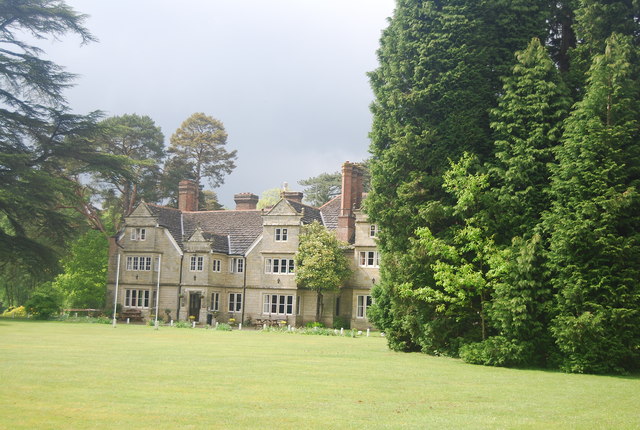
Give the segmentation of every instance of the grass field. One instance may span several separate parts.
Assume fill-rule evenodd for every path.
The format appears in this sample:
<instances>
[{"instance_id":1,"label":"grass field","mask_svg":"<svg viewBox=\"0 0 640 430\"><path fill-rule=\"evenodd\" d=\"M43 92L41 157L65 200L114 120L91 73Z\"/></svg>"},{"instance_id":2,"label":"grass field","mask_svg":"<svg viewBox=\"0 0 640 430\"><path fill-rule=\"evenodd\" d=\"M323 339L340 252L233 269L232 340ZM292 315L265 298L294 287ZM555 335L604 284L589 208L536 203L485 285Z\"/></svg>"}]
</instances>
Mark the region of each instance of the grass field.
<instances>
[{"instance_id":1,"label":"grass field","mask_svg":"<svg viewBox=\"0 0 640 430\"><path fill-rule=\"evenodd\" d=\"M226 332L198 329L154 328L123 324L114 329L110 325L0 320L0 428L5 429L184 429L246 429L431 428L595 428L640 428L640 378L574 375L543 371L494 368L467 365L458 360L390 352L383 337L342 338L242 331Z\"/></svg>"}]
</instances>

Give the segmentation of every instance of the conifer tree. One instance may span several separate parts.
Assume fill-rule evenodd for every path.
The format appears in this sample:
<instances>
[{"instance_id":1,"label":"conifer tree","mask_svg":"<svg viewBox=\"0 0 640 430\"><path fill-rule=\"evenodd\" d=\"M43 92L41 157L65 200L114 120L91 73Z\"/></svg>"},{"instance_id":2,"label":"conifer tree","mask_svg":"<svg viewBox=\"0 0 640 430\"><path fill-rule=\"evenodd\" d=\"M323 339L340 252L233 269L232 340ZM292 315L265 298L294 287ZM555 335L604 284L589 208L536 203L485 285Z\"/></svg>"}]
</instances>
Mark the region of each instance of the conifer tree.
<instances>
[{"instance_id":1,"label":"conifer tree","mask_svg":"<svg viewBox=\"0 0 640 430\"><path fill-rule=\"evenodd\" d=\"M640 148L637 69L637 53L628 37L613 35L609 40L604 54L595 57L589 72L585 96L567 121L563 144L558 151L559 165L554 169L552 185L553 208L545 219L545 225L550 234L549 266L553 274L552 285L556 291L557 311L551 330L562 355L561 368L575 372L616 372L638 368L640 363L638 344L640 337L640 216Z\"/></svg>"},{"instance_id":2,"label":"conifer tree","mask_svg":"<svg viewBox=\"0 0 640 430\"><path fill-rule=\"evenodd\" d=\"M375 323L386 331L391 348L406 350L425 349L434 333L455 332L456 328L443 321L433 321L434 305L411 295L413 290L434 285L433 272L428 269L436 262L414 246L418 227L427 227L435 237L445 239L452 236L446 231L456 221L451 217L453 198L442 189L442 177L452 160L458 160L465 151L477 155L482 162L492 154L489 110L494 107L500 87L499 77L511 67L515 50L524 48L531 38L545 35L545 1L457 1L429 1L399 0L392 21L383 34L378 52L380 67L369 75L376 99L372 107L374 121L372 133L372 190L366 203L370 218L381 226L380 245L383 252L382 281L374 290L375 303L370 314ZM444 326L425 334L424 325L427 320Z\"/></svg>"},{"instance_id":3,"label":"conifer tree","mask_svg":"<svg viewBox=\"0 0 640 430\"><path fill-rule=\"evenodd\" d=\"M534 38L525 50L516 53L517 62L512 71L504 80L502 94L498 101L498 107L492 111L492 126L495 138L495 158L488 163L495 183L495 215L497 222L495 229L500 244L510 244L513 237L529 238L533 236L542 213L549 208L549 198L546 189L549 185L549 166L554 161L553 150L558 145L562 131L562 122L568 113L570 102L566 89L553 62L539 39Z\"/></svg>"},{"instance_id":4,"label":"conifer tree","mask_svg":"<svg viewBox=\"0 0 640 430\"><path fill-rule=\"evenodd\" d=\"M491 214L487 218L485 232L497 241L493 255L488 258L492 276L491 301L486 310L491 336L483 342L466 347L461 355L468 362L496 365L543 363L549 346L547 302L551 296L543 275L543 256L544 244L538 228L542 213L550 208L550 200L548 194L550 166L554 159L553 152L561 137L561 124L568 111L569 100L556 68L539 39L534 38L526 49L516 54L517 62L510 75L505 78L502 94L498 101L498 107L492 111L492 127L495 132L495 158L487 163L494 185L488 191L486 210Z\"/></svg>"}]
</instances>

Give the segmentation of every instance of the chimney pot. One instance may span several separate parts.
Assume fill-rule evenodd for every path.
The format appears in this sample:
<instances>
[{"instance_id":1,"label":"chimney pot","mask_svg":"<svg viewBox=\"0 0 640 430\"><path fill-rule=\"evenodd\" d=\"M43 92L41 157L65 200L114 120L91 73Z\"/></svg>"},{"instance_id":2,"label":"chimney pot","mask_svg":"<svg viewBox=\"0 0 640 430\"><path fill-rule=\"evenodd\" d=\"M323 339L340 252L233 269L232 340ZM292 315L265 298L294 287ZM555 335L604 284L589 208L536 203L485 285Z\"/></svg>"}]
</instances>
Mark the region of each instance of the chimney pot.
<instances>
[{"instance_id":1,"label":"chimney pot","mask_svg":"<svg viewBox=\"0 0 640 430\"><path fill-rule=\"evenodd\" d=\"M234 200L236 204L236 210L240 211L247 210L256 210L257 204L259 200L258 196L252 193L240 193L234 195Z\"/></svg>"},{"instance_id":2,"label":"chimney pot","mask_svg":"<svg viewBox=\"0 0 640 430\"><path fill-rule=\"evenodd\" d=\"M288 200L294 201L300 203L302 203L303 197L304 196L303 192L291 191L286 191L286 190L281 193L282 197Z\"/></svg>"}]
</instances>

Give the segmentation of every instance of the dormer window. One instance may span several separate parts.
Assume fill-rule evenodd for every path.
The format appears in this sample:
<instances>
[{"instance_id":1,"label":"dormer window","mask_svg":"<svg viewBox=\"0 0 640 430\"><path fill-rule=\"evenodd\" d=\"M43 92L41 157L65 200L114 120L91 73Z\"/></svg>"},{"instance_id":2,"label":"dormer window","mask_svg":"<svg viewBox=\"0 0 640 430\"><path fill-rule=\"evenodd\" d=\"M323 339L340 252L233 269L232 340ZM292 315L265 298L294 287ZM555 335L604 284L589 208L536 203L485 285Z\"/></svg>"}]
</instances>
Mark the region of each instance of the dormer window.
<instances>
[{"instance_id":1,"label":"dormer window","mask_svg":"<svg viewBox=\"0 0 640 430\"><path fill-rule=\"evenodd\" d=\"M275 231L275 241L279 242L283 242L288 240L288 229L286 228L276 228Z\"/></svg>"},{"instance_id":2,"label":"dormer window","mask_svg":"<svg viewBox=\"0 0 640 430\"><path fill-rule=\"evenodd\" d=\"M131 231L131 240L134 241L142 241L146 240L146 229L144 228L132 228Z\"/></svg>"},{"instance_id":3,"label":"dormer window","mask_svg":"<svg viewBox=\"0 0 640 430\"><path fill-rule=\"evenodd\" d=\"M372 237L372 238L377 236L378 232L378 226L374 224L373 223L370 227L370 231L369 236Z\"/></svg>"}]
</instances>

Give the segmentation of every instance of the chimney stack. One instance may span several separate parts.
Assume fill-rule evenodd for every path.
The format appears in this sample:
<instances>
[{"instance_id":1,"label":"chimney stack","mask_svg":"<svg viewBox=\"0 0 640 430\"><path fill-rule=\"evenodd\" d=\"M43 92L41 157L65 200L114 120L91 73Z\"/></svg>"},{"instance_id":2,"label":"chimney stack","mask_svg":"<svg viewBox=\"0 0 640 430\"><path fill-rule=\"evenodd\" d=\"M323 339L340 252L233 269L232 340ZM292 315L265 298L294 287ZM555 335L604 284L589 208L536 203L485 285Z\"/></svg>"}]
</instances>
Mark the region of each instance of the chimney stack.
<instances>
[{"instance_id":1,"label":"chimney stack","mask_svg":"<svg viewBox=\"0 0 640 430\"><path fill-rule=\"evenodd\" d=\"M179 191L178 206L181 211L198 211L198 188L197 184L193 181L189 180L183 180L179 182Z\"/></svg>"},{"instance_id":2,"label":"chimney stack","mask_svg":"<svg viewBox=\"0 0 640 430\"><path fill-rule=\"evenodd\" d=\"M256 210L257 205L259 198L258 196L252 193L240 193L234 195L234 200L236 204L236 210L239 211Z\"/></svg>"},{"instance_id":3,"label":"chimney stack","mask_svg":"<svg viewBox=\"0 0 640 430\"><path fill-rule=\"evenodd\" d=\"M281 196L286 199L300 203L302 203L303 198L304 194L302 192L290 191L286 191L286 190L281 192Z\"/></svg>"},{"instance_id":4,"label":"chimney stack","mask_svg":"<svg viewBox=\"0 0 640 430\"><path fill-rule=\"evenodd\" d=\"M355 217L354 210L359 209L362 201L363 187L362 169L357 164L346 161L342 167L342 185L341 206L338 218L338 224L337 235L339 239L345 242L351 242L355 233Z\"/></svg>"}]
</instances>

